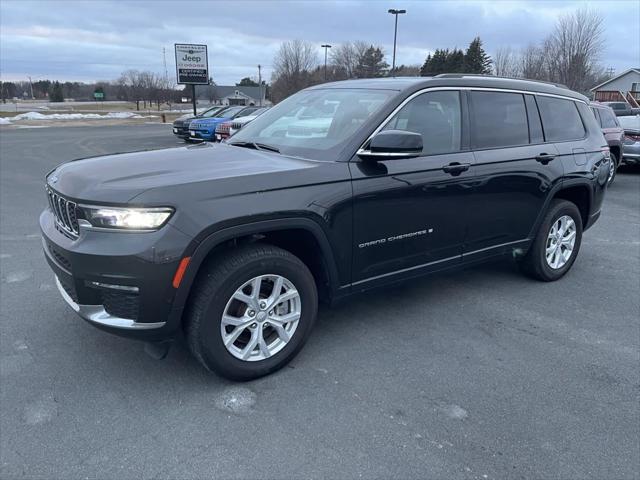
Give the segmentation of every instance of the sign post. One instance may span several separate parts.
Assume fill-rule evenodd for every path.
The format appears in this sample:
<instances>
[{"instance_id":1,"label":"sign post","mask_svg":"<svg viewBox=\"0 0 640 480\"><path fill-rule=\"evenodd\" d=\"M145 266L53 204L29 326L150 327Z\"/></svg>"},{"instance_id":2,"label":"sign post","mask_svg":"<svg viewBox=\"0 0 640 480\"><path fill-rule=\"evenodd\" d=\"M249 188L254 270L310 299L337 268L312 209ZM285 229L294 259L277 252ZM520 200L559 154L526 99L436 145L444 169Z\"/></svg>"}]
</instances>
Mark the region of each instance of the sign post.
<instances>
[{"instance_id":1,"label":"sign post","mask_svg":"<svg viewBox=\"0 0 640 480\"><path fill-rule=\"evenodd\" d=\"M207 45L195 44L175 44L175 51L177 84L191 84L194 115L197 115L195 85L205 85L209 83Z\"/></svg>"}]
</instances>

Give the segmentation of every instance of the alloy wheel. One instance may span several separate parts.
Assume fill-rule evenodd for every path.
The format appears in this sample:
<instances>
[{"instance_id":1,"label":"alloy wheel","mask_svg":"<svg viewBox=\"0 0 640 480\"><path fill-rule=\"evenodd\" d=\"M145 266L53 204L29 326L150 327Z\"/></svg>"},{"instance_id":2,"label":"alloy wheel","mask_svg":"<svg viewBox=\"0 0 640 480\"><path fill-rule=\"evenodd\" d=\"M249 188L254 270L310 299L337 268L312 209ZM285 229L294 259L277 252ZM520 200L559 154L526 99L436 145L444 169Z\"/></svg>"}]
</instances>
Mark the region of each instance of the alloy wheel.
<instances>
[{"instance_id":1,"label":"alloy wheel","mask_svg":"<svg viewBox=\"0 0 640 480\"><path fill-rule=\"evenodd\" d=\"M560 269L568 262L572 255L574 250L576 239L576 225L574 220L568 215L564 215L557 219L552 225L547 237L546 248L545 252L547 264L553 269Z\"/></svg>"},{"instance_id":2,"label":"alloy wheel","mask_svg":"<svg viewBox=\"0 0 640 480\"><path fill-rule=\"evenodd\" d=\"M260 361L271 357L280 351L287 345L297 329L301 313L301 299L299 293L291 281L279 275L269 274L252 278L237 289L227 303L221 321L221 334L224 345L233 356L244 361Z\"/></svg>"}]
</instances>

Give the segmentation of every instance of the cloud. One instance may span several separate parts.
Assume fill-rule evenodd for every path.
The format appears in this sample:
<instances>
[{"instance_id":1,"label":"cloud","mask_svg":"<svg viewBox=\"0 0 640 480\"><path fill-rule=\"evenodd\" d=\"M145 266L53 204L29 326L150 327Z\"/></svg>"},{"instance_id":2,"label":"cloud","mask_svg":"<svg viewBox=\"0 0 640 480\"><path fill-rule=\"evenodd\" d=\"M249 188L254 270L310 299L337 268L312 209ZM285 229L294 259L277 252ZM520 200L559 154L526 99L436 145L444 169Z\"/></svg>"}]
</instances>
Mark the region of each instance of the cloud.
<instances>
[{"instance_id":1,"label":"cloud","mask_svg":"<svg viewBox=\"0 0 640 480\"><path fill-rule=\"evenodd\" d=\"M393 32L393 17L386 12L389 4L379 1L246 1L222 2L128 1L96 0L84 2L72 1L29 1L5 0L0 3L0 74L3 79L48 78L91 81L114 79L125 69L134 68L162 72L165 48L168 74L174 74L173 43L206 43L209 47L209 63L215 81L224 84L236 83L241 77L257 75L257 65L261 63L266 79L270 76L273 57L282 41L299 38L319 44L327 42L334 45L351 40L362 40L383 46L388 56L392 52ZM577 1L538 2L534 1L478 1L470 2L404 1L396 6L407 9L407 14L399 17L397 64L422 63L427 53L437 48L465 48L474 36L479 35L490 54L503 45L518 49L537 42L550 32L558 16L585 5ZM604 1L587 4L604 14L606 50L601 63L621 71L639 63L639 22L621 21L619 11L628 11L627 18L638 18L640 7L638 2Z\"/></svg>"}]
</instances>

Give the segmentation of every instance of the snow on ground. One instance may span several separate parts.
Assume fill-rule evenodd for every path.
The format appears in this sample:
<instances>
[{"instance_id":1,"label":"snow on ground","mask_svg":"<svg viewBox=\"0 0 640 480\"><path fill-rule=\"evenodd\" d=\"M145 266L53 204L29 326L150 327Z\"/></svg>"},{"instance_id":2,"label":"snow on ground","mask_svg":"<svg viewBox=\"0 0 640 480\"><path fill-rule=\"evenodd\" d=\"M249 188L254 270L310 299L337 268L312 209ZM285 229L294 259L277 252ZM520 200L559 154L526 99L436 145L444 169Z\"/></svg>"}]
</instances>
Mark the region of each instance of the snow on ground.
<instances>
[{"instance_id":1,"label":"snow on ground","mask_svg":"<svg viewBox=\"0 0 640 480\"><path fill-rule=\"evenodd\" d=\"M1 117L0 118L0 125L6 125L11 124L11 121L5 118Z\"/></svg>"},{"instance_id":2,"label":"snow on ground","mask_svg":"<svg viewBox=\"0 0 640 480\"><path fill-rule=\"evenodd\" d=\"M142 116L132 112L110 112L105 114L85 113L87 114L79 113L49 114L44 114L32 111L14 116L11 120L72 120L95 119L129 119L150 118L146 116Z\"/></svg>"}]
</instances>

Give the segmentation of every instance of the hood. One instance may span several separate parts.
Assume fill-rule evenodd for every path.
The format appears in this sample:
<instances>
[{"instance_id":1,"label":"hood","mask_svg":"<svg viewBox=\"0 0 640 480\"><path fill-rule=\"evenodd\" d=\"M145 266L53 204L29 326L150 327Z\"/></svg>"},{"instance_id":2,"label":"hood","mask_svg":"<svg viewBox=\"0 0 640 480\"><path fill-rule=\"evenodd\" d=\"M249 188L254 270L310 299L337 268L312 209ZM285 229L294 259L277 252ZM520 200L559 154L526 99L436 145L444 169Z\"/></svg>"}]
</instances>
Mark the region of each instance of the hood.
<instances>
[{"instance_id":1,"label":"hood","mask_svg":"<svg viewBox=\"0 0 640 480\"><path fill-rule=\"evenodd\" d=\"M181 126L186 123L190 123L189 122L198 117L194 117L192 113L188 115L184 115L174 120L173 125L176 126Z\"/></svg>"},{"instance_id":2,"label":"hood","mask_svg":"<svg viewBox=\"0 0 640 480\"><path fill-rule=\"evenodd\" d=\"M242 189L244 179L250 176L257 176L273 173L295 173L322 163L284 156L278 154L221 144L210 144L206 143L195 146L104 156L74 161L61 165L48 176L47 181L51 187L63 195L77 201L88 203L124 203L148 190L166 187L177 187L181 185L223 180L219 185L236 184ZM254 182L255 188L260 188L261 182ZM218 187L220 191L226 188Z\"/></svg>"}]
</instances>

